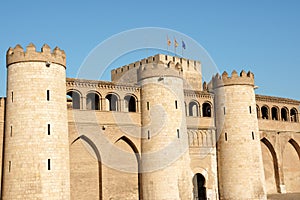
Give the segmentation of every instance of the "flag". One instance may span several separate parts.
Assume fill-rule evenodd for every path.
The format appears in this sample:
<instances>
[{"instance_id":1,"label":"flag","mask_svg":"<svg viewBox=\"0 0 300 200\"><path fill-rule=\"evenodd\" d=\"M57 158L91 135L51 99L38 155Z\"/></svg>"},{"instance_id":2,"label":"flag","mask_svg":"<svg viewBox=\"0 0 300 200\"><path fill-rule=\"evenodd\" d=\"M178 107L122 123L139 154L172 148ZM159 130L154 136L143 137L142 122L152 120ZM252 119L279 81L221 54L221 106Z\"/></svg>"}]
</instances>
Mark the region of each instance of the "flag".
<instances>
[{"instance_id":1,"label":"flag","mask_svg":"<svg viewBox=\"0 0 300 200\"><path fill-rule=\"evenodd\" d=\"M174 44L175 48L178 47L178 41L177 43L176 39L174 39Z\"/></svg>"},{"instance_id":2,"label":"flag","mask_svg":"<svg viewBox=\"0 0 300 200\"><path fill-rule=\"evenodd\" d=\"M182 48L185 49L186 49L186 45L184 41L182 39Z\"/></svg>"},{"instance_id":3,"label":"flag","mask_svg":"<svg viewBox=\"0 0 300 200\"><path fill-rule=\"evenodd\" d=\"M171 41L168 37L167 35L167 45L170 46L171 46Z\"/></svg>"}]
</instances>

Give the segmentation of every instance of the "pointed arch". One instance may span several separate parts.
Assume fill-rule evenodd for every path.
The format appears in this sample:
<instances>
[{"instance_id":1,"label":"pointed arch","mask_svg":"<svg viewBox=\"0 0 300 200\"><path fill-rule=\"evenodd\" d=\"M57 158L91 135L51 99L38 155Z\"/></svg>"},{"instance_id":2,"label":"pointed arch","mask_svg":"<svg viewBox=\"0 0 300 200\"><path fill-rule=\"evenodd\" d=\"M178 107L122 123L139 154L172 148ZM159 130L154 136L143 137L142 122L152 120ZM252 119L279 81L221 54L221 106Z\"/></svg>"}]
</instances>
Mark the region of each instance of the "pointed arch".
<instances>
[{"instance_id":1,"label":"pointed arch","mask_svg":"<svg viewBox=\"0 0 300 200\"><path fill-rule=\"evenodd\" d=\"M98 180L98 193L97 195L99 200L101 200L103 199L102 184L102 169L101 158L100 153L97 147L93 141L86 136L84 135L82 135L77 138L71 143L71 147L80 140L81 140L87 144L93 151L94 155L95 154L97 161ZM75 180L76 181L71 181L74 183L78 182ZM85 184L89 185L88 181L87 183L86 181ZM82 152L82 149L79 149L80 152ZM70 155L75 155L71 153L70 153ZM73 162L70 162L70 166L72 163ZM83 185L80 185L80 189L82 186ZM78 159L83 159L79 157ZM81 163L81 160L78 161ZM71 167L72 170L74 168L72 167ZM77 168L78 167L73 167L75 168ZM75 189L74 193L76 191ZM75 176L76 178L76 175ZM76 197L76 194L75 195Z\"/></svg>"},{"instance_id":2,"label":"pointed arch","mask_svg":"<svg viewBox=\"0 0 300 200\"><path fill-rule=\"evenodd\" d=\"M288 142L293 146L296 151L298 155L299 161L300 159L300 147L298 143L293 139L290 139Z\"/></svg>"},{"instance_id":3,"label":"pointed arch","mask_svg":"<svg viewBox=\"0 0 300 200\"><path fill-rule=\"evenodd\" d=\"M290 139L286 145L285 146L283 152L282 160L283 166L282 165L284 181L287 193L299 192L300 184L299 180L300 174L300 170L299 172L300 166L300 148L298 144L294 139Z\"/></svg>"},{"instance_id":4,"label":"pointed arch","mask_svg":"<svg viewBox=\"0 0 300 200\"><path fill-rule=\"evenodd\" d=\"M274 172L275 184L277 192L281 191L280 190L279 185L279 174L278 159L275 150L273 146L268 139L264 137L264 138L261 139L261 142L266 146L269 151L270 155L271 153L272 160L273 164L272 162ZM266 167L267 163L264 163L265 175L265 179L269 178L267 176L267 174L270 172L266 170ZM265 162L265 159L263 155L264 160ZM266 188L269 189L271 188ZM267 183L267 180L266 181ZM267 184L268 186L268 183Z\"/></svg>"},{"instance_id":5,"label":"pointed arch","mask_svg":"<svg viewBox=\"0 0 300 200\"><path fill-rule=\"evenodd\" d=\"M129 146L135 154L136 160L137 160L138 168L138 193L139 199L142 199L143 197L142 185L142 181L141 164L141 157L139 152L136 146L128 137L124 136L123 136L118 139L117 139L115 143L119 142L121 140L128 144Z\"/></svg>"}]
</instances>

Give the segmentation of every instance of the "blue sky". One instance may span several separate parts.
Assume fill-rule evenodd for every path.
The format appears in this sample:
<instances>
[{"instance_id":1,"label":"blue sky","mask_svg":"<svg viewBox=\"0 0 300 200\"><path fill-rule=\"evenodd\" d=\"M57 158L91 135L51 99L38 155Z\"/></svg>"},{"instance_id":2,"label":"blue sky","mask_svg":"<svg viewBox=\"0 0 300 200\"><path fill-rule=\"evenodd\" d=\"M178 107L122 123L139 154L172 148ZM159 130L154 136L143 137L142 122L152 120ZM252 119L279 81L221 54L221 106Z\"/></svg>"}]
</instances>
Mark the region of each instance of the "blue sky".
<instances>
[{"instance_id":1,"label":"blue sky","mask_svg":"<svg viewBox=\"0 0 300 200\"><path fill-rule=\"evenodd\" d=\"M159 27L176 30L194 39L205 48L212 58L221 72L225 70L230 73L235 68L239 73L242 69L254 71L256 83L259 87L255 93L292 98L300 100L299 86L300 58L300 1L272 1L268 0L252 1L204 1L200 0L188 1L159 1L155 0L149 1L137 1L133 0L123 1L59 1L55 0L49 1L29 1L3 1L0 6L0 20L1 24L0 33L0 96L5 96L6 71L5 62L5 55L8 48L19 43L24 47L32 41L39 49L45 42L52 47L58 46L66 51L67 57L67 77L75 77L81 65L86 57L97 45L113 35L130 29L146 27ZM116 66L122 65L133 60L120 59Z\"/></svg>"}]
</instances>

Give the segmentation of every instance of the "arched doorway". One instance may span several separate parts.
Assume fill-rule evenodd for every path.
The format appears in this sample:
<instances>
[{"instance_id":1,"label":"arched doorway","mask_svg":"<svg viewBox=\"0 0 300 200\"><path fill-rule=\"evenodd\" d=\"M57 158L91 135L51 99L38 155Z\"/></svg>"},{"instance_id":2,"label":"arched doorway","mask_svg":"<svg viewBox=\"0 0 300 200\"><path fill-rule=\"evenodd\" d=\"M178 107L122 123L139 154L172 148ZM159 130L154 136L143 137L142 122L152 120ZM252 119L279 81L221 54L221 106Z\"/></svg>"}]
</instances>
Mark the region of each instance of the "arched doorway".
<instances>
[{"instance_id":1,"label":"arched doorway","mask_svg":"<svg viewBox=\"0 0 300 200\"><path fill-rule=\"evenodd\" d=\"M194 200L205 200L207 199L206 195L205 178L202 174L198 173L194 175L193 180L193 186Z\"/></svg>"}]
</instances>

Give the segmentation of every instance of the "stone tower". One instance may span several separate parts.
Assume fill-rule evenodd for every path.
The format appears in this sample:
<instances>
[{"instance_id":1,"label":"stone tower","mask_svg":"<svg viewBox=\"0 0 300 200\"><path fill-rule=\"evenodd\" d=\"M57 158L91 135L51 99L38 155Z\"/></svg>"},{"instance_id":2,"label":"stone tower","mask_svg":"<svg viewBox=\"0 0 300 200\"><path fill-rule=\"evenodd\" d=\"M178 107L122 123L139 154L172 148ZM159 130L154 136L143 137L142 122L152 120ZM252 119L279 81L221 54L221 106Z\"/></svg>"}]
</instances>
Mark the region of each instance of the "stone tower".
<instances>
[{"instance_id":1,"label":"stone tower","mask_svg":"<svg viewBox=\"0 0 300 200\"><path fill-rule=\"evenodd\" d=\"M166 64L162 61L165 60L165 56L160 54L153 57L143 60L138 70L138 82L141 86L142 140L141 138L142 154L142 187L144 200L161 199L178 199L184 199L188 200L192 198L192 178L190 166L190 161L188 149L188 143L184 103L183 82L182 71L180 65L176 65L172 62Z\"/></svg>"},{"instance_id":2,"label":"stone tower","mask_svg":"<svg viewBox=\"0 0 300 200\"><path fill-rule=\"evenodd\" d=\"M217 149L219 177L219 185L220 199L229 200L266 199L264 174L262 158L256 109L256 105L254 89L254 75L250 72L246 73L242 71L239 76L236 71L233 71L230 78L225 71L221 77L217 74L212 80L215 97L215 104L216 124L218 136Z\"/></svg>"},{"instance_id":3,"label":"stone tower","mask_svg":"<svg viewBox=\"0 0 300 200\"><path fill-rule=\"evenodd\" d=\"M7 93L5 134L3 184L2 199L70 199L68 131L67 122L66 91L66 57L64 52L56 47L52 52L48 44L42 47L41 52L37 52L34 44L29 44L25 52L19 44L14 48L10 48L7 52Z\"/></svg>"}]
</instances>

